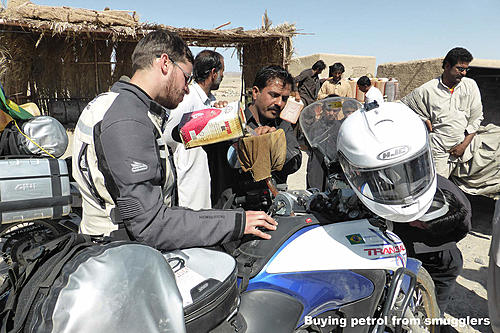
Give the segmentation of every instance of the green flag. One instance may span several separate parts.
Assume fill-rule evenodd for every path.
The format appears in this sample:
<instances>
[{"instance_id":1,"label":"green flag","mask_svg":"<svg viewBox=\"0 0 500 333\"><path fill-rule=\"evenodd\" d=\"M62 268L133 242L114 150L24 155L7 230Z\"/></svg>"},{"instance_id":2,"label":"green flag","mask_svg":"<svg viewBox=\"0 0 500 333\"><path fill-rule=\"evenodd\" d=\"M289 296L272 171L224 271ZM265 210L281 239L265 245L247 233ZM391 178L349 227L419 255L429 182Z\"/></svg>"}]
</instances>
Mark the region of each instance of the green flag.
<instances>
[{"instance_id":1,"label":"green flag","mask_svg":"<svg viewBox=\"0 0 500 333\"><path fill-rule=\"evenodd\" d=\"M24 120L29 119L33 117L29 112L20 107L15 103L10 100L6 97L2 86L0 84L0 109L9 115L13 118L19 120Z\"/></svg>"}]
</instances>

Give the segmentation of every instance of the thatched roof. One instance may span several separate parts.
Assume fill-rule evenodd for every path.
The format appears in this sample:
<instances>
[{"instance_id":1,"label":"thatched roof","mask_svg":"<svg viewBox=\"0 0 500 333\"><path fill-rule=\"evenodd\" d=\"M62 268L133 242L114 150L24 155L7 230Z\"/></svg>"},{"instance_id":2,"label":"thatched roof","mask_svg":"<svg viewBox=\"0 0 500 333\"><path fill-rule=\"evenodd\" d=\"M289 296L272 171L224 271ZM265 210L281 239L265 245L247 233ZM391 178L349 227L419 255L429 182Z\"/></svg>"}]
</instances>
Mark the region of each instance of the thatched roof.
<instances>
[{"instance_id":1,"label":"thatched roof","mask_svg":"<svg viewBox=\"0 0 500 333\"><path fill-rule=\"evenodd\" d=\"M294 25L286 23L274 28L251 30L245 30L239 28L220 30L210 30L190 28L180 28L164 25L139 22L138 16L135 12L108 10L101 11L63 7L39 6L23 0L22 4L0 11L0 25L1 29L10 31L14 30L35 32L52 36L56 35L82 38L111 40L116 41L136 41L152 30L164 29L176 32L191 45L207 47L213 46L226 47L240 46L264 39L289 39L297 33Z\"/></svg>"},{"instance_id":2,"label":"thatched roof","mask_svg":"<svg viewBox=\"0 0 500 333\"><path fill-rule=\"evenodd\" d=\"M17 103L35 102L45 114L53 114L55 109L52 104L61 101L75 103L78 110L96 95L106 90L123 75L132 76L131 55L138 41L152 30L164 29L176 32L191 46L212 47L232 47L236 48L241 67L245 90L244 95L251 86L257 71L264 66L272 64L287 67L293 52L292 37L297 34L294 24L285 24L272 28L268 17L264 15L261 29L246 31L242 28L230 29L211 29L179 28L157 24L141 23L136 12L109 10L101 11L63 7L39 6L25 0L9 0L9 8L5 9L0 8L0 47L4 47L6 51L0 53L0 80L8 94L14 97Z\"/></svg>"}]
</instances>

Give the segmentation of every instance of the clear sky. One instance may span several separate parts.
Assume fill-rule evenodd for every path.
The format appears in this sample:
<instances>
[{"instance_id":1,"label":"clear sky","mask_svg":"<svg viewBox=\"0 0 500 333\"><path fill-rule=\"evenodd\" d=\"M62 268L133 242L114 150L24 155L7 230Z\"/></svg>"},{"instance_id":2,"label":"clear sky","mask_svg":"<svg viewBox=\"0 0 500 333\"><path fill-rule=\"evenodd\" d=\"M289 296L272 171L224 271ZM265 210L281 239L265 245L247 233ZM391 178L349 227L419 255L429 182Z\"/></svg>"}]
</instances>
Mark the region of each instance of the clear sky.
<instances>
[{"instance_id":1,"label":"clear sky","mask_svg":"<svg viewBox=\"0 0 500 333\"><path fill-rule=\"evenodd\" d=\"M500 0L457 0L453 1L433 0L331 0L309 1L262 0L244 1L236 0L220 1L178 0L174 1L90 0L63 1L59 0L32 0L35 4L57 6L67 6L100 10L106 8L124 10L135 10L143 21L181 27L212 29L231 20L231 24L222 29L242 27L246 30L260 28L261 18L266 8L273 25L285 22L294 23L300 32L313 34L294 37L294 46L297 57L317 53L330 53L375 56L378 64L391 62L440 57L444 56L448 50L456 46L466 47L475 58L490 59L500 59ZM216 49L226 56L226 71L240 71L235 54L231 60L231 50ZM194 49L193 53L197 53L199 49Z\"/></svg>"}]
</instances>

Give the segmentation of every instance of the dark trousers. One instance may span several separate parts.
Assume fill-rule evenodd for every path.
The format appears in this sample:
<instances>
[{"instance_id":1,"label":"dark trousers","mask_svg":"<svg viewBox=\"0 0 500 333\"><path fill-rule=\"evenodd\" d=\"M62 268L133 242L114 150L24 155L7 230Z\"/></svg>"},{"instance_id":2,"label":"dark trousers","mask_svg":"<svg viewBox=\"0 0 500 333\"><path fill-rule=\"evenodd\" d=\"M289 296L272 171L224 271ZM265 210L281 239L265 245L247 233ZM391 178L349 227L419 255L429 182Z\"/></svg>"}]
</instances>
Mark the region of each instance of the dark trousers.
<instances>
[{"instance_id":1,"label":"dark trousers","mask_svg":"<svg viewBox=\"0 0 500 333\"><path fill-rule=\"evenodd\" d=\"M455 286L457 276L462 272L463 264L463 258L461 253L456 244L453 248L435 252L418 254L415 254L415 258L421 261L424 268L428 271L434 282L438 305L442 313L444 313L448 304L449 304L450 298Z\"/></svg>"}]
</instances>

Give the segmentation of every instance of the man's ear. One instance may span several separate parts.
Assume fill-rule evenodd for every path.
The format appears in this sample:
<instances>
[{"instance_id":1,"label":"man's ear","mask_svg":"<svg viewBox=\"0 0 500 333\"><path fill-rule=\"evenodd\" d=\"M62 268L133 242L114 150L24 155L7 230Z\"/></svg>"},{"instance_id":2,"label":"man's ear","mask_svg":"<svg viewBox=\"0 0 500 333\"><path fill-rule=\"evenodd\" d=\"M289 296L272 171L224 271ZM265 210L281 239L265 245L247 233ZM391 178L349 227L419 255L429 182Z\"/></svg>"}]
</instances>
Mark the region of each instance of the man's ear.
<instances>
[{"instance_id":1,"label":"man's ear","mask_svg":"<svg viewBox=\"0 0 500 333\"><path fill-rule=\"evenodd\" d=\"M211 72L213 80L214 81L215 81L218 75L219 75L215 68L212 68Z\"/></svg>"},{"instance_id":2,"label":"man's ear","mask_svg":"<svg viewBox=\"0 0 500 333\"><path fill-rule=\"evenodd\" d=\"M252 96L253 100L256 100L257 96L257 95L260 91L258 87L257 86L253 86L252 89Z\"/></svg>"},{"instance_id":3,"label":"man's ear","mask_svg":"<svg viewBox=\"0 0 500 333\"><path fill-rule=\"evenodd\" d=\"M170 65L171 63L167 54L165 53L163 54L162 54L160 58L156 59L156 61L160 67L163 74L166 75L170 69L171 66Z\"/></svg>"}]
</instances>

